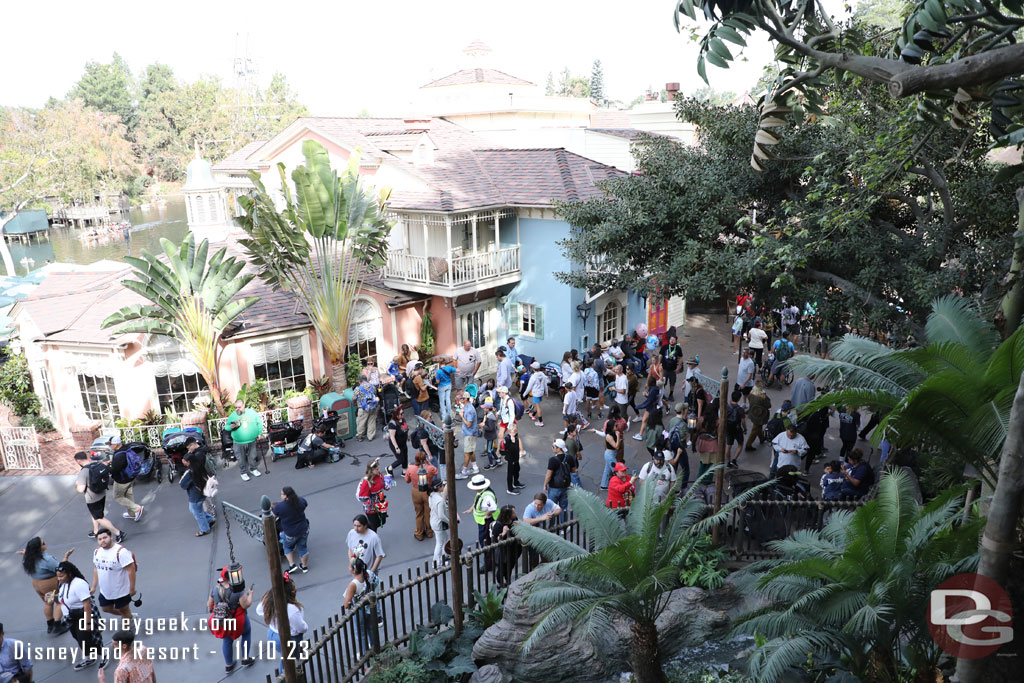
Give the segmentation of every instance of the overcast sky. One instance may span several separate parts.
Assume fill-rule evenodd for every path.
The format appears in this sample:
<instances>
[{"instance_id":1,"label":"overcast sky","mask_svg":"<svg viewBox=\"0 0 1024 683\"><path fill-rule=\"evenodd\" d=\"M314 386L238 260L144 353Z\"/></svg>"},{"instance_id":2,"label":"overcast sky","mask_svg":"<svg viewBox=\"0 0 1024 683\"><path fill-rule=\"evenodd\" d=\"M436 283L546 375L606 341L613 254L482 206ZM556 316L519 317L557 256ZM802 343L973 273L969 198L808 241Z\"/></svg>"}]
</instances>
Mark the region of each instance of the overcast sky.
<instances>
[{"instance_id":1,"label":"overcast sky","mask_svg":"<svg viewBox=\"0 0 1024 683\"><path fill-rule=\"evenodd\" d=\"M365 108L377 116L406 114L416 87L467 65L461 49L478 38L494 49L489 65L543 86L549 70L558 74L565 65L576 75L589 76L594 58L603 61L606 95L627 102L650 86L657 89L674 80L688 93L704 85L695 71L696 46L673 28L671 0L590 0L524 0L500 3L483 0L411 0L271 2L248 0L241 2L180 0L171 3L51 0L47 2L4 2L3 18L9 29L0 43L0 104L39 107L51 96L62 97L78 79L87 60L107 62L115 50L124 57L137 75L145 65L158 60L170 65L178 77L190 81L203 74L218 75L228 86L234 83L233 60L247 51L258 67L261 86L277 71L284 73L301 100L316 115L353 115ZM715 89L740 93L753 86L772 53L763 40L747 49L748 60L726 71L708 66L708 74Z\"/></svg>"}]
</instances>

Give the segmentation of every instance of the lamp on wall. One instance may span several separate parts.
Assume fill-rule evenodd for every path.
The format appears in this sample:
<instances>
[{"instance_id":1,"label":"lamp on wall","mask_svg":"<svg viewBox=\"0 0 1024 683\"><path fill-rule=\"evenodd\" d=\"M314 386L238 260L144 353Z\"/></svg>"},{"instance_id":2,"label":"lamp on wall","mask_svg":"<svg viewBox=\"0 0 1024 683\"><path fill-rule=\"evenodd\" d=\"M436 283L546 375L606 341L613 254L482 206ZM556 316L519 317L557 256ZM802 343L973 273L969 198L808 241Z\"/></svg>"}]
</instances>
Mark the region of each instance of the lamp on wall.
<instances>
[{"instance_id":1,"label":"lamp on wall","mask_svg":"<svg viewBox=\"0 0 1024 683\"><path fill-rule=\"evenodd\" d=\"M592 309L592 305L589 303L582 303L578 305L577 304L576 308L578 315L583 321L583 326L584 332L586 329L586 322Z\"/></svg>"}]
</instances>

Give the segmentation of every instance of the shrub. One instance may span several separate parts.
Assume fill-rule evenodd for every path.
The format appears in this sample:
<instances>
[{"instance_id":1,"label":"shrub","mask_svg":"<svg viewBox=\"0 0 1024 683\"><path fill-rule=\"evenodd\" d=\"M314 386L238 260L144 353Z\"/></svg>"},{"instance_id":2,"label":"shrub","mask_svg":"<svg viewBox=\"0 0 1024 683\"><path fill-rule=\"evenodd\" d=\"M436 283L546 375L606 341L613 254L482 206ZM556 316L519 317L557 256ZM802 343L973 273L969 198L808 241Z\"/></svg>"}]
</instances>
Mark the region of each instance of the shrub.
<instances>
[{"instance_id":1,"label":"shrub","mask_svg":"<svg viewBox=\"0 0 1024 683\"><path fill-rule=\"evenodd\" d=\"M359 383L360 375L364 366L360 358L354 354L349 354L346 364L346 381L348 385L354 387Z\"/></svg>"},{"instance_id":2,"label":"shrub","mask_svg":"<svg viewBox=\"0 0 1024 683\"><path fill-rule=\"evenodd\" d=\"M16 354L11 356L0 365L0 401L14 410L14 401L21 395L31 391L32 382L26 359L23 354Z\"/></svg>"},{"instance_id":3,"label":"shrub","mask_svg":"<svg viewBox=\"0 0 1024 683\"><path fill-rule=\"evenodd\" d=\"M385 650L374 660L367 678L367 683L429 683L432 677L422 662L405 658L396 650Z\"/></svg>"},{"instance_id":4,"label":"shrub","mask_svg":"<svg viewBox=\"0 0 1024 683\"><path fill-rule=\"evenodd\" d=\"M501 620L503 613L503 605L507 591L503 589L492 588L488 593L484 594L476 590L473 591L474 599L477 607L469 612L467 616L471 624L481 629L486 629Z\"/></svg>"},{"instance_id":5,"label":"shrub","mask_svg":"<svg viewBox=\"0 0 1024 683\"><path fill-rule=\"evenodd\" d=\"M13 399L9 405L15 414L22 417L32 415L38 415L41 409L41 404L37 396L29 390L13 397Z\"/></svg>"},{"instance_id":6,"label":"shrub","mask_svg":"<svg viewBox=\"0 0 1024 683\"><path fill-rule=\"evenodd\" d=\"M37 415L31 415L24 418L20 421L21 426L28 427L33 425L38 433L43 433L52 432L56 430L55 426L49 418Z\"/></svg>"}]
</instances>

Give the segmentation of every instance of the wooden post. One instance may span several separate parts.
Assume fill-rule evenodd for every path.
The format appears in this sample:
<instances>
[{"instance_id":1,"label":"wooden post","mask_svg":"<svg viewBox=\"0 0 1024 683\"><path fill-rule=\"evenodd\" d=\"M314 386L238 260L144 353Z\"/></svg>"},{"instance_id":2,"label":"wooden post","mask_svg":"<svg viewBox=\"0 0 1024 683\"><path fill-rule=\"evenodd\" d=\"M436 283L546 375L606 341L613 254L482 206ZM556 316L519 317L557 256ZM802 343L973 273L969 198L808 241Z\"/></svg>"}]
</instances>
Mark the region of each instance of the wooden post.
<instances>
[{"instance_id":1,"label":"wooden post","mask_svg":"<svg viewBox=\"0 0 1024 683\"><path fill-rule=\"evenodd\" d=\"M452 270L453 266L452 255L452 223L450 215L445 215L444 217L446 232L446 245L447 249L446 254L447 263L448 267L446 275L446 283L450 286L454 283Z\"/></svg>"},{"instance_id":2,"label":"wooden post","mask_svg":"<svg viewBox=\"0 0 1024 683\"><path fill-rule=\"evenodd\" d=\"M477 214L473 213L471 218L472 234L473 259L474 265L474 280L479 280L479 263L478 252L477 229Z\"/></svg>"},{"instance_id":3,"label":"wooden post","mask_svg":"<svg viewBox=\"0 0 1024 683\"><path fill-rule=\"evenodd\" d=\"M450 412L444 423L447 493L450 540L449 538L451 569L453 611L455 638L461 633L463 625L463 579L460 569L459 537L457 497L456 492L454 439L451 415Z\"/></svg>"},{"instance_id":4,"label":"wooden post","mask_svg":"<svg viewBox=\"0 0 1024 683\"><path fill-rule=\"evenodd\" d=\"M292 638L285 594L278 533L276 529L275 518L272 512L270 499L264 495L261 500L263 535L270 573L270 581L276 616L275 620L282 647L282 665L286 683L298 683L295 660L297 653Z\"/></svg>"},{"instance_id":5,"label":"wooden post","mask_svg":"<svg viewBox=\"0 0 1024 683\"><path fill-rule=\"evenodd\" d=\"M727 448L726 441L726 424L728 400L729 396L728 387L728 367L723 366L721 374L721 380L719 397L720 403L718 428L717 432L718 442L717 464L719 468L715 473L714 513L718 513L722 506L722 500L724 485L724 474L725 456ZM719 541L719 524L713 528L713 543L717 545Z\"/></svg>"}]
</instances>

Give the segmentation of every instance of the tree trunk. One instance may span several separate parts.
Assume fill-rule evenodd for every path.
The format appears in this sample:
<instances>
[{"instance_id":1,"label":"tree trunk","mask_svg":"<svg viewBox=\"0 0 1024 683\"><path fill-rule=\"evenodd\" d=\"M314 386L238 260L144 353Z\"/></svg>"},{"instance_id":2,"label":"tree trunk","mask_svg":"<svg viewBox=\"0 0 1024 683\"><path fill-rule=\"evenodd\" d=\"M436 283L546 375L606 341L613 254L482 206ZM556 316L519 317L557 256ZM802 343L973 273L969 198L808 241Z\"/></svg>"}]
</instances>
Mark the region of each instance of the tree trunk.
<instances>
[{"instance_id":1,"label":"tree trunk","mask_svg":"<svg viewBox=\"0 0 1024 683\"><path fill-rule=\"evenodd\" d=\"M332 382L332 390L338 393L342 393L348 386L346 374L346 365L344 361L340 361L336 362L332 360L331 362L330 374Z\"/></svg>"},{"instance_id":2,"label":"tree trunk","mask_svg":"<svg viewBox=\"0 0 1024 683\"><path fill-rule=\"evenodd\" d=\"M8 217L0 222L0 257L2 257L3 263L6 270L6 275L12 277L16 275L15 265L9 248L2 233L7 224L13 220L17 215L17 210L13 210Z\"/></svg>"},{"instance_id":3,"label":"tree trunk","mask_svg":"<svg viewBox=\"0 0 1024 683\"><path fill-rule=\"evenodd\" d=\"M630 660L633 675L636 683L665 683L666 678L661 665L659 656L658 633L654 624L650 622L635 622L632 626L633 644Z\"/></svg>"},{"instance_id":4,"label":"tree trunk","mask_svg":"<svg viewBox=\"0 0 1024 683\"><path fill-rule=\"evenodd\" d=\"M1004 296L1001 305L1001 310L1004 320L1003 337L1008 337L1017 329L1024 314L1024 188L1018 188L1016 195L1018 202L1018 223L1017 230L1014 235L1014 245L1012 261L1009 273L1010 281L1010 288Z\"/></svg>"},{"instance_id":5,"label":"tree trunk","mask_svg":"<svg viewBox=\"0 0 1024 683\"><path fill-rule=\"evenodd\" d=\"M1010 564L1012 553L1016 547L1016 527L1024 495L1024 374L1022 374L1012 406L1007 434L1002 451L997 481L980 547L980 559L977 573L992 579L1005 588L1008 582ZM957 666L957 676L961 683L976 683L982 680L990 657L978 659L959 659Z\"/></svg>"}]
</instances>

